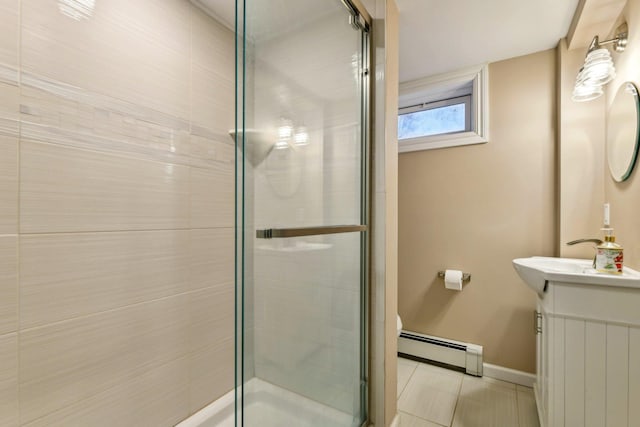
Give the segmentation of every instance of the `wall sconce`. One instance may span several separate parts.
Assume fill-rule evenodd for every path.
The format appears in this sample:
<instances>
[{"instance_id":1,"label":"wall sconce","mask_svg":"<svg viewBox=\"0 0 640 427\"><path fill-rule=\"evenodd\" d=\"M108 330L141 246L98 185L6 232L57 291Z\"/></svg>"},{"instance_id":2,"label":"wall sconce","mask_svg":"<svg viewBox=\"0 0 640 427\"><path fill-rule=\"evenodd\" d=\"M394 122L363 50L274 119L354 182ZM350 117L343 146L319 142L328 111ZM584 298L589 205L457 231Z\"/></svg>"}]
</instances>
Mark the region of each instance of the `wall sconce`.
<instances>
[{"instance_id":1,"label":"wall sconce","mask_svg":"<svg viewBox=\"0 0 640 427\"><path fill-rule=\"evenodd\" d=\"M603 45L612 44L616 52L623 52L627 44L628 28L626 23L622 23L616 30L616 37L610 40L600 41L597 34L593 39L588 49L584 64L579 71L576 80L576 82L572 96L572 100L577 102L588 101L597 98L603 94L603 86L615 78L615 68L609 50Z\"/></svg>"}]
</instances>

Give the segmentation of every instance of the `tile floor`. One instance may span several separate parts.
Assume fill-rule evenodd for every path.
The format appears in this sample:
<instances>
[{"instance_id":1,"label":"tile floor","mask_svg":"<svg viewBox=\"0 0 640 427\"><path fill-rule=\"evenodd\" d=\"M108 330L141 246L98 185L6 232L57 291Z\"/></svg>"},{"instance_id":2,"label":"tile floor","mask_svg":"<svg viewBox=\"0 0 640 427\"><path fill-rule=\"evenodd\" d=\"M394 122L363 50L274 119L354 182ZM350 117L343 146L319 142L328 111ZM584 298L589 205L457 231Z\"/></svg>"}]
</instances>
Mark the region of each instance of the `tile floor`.
<instances>
[{"instance_id":1,"label":"tile floor","mask_svg":"<svg viewBox=\"0 0 640 427\"><path fill-rule=\"evenodd\" d=\"M402 358L398 358L398 407L401 427L539 427L533 390L530 388L486 377L478 378L454 371Z\"/></svg>"}]
</instances>

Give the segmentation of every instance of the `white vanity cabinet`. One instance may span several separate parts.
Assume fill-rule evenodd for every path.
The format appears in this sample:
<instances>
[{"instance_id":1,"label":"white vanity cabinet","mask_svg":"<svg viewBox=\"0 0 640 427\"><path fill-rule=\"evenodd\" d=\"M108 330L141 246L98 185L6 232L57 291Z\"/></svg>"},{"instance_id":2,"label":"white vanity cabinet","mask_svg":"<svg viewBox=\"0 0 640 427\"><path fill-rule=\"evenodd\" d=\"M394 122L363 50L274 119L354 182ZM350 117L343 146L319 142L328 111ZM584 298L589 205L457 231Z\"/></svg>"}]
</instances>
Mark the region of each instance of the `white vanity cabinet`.
<instances>
[{"instance_id":1,"label":"white vanity cabinet","mask_svg":"<svg viewBox=\"0 0 640 427\"><path fill-rule=\"evenodd\" d=\"M535 387L536 401L542 427L608 427L640 426L640 288L595 284L573 283L558 281L548 281L544 292L539 293L536 317L537 337L537 377Z\"/></svg>"}]
</instances>

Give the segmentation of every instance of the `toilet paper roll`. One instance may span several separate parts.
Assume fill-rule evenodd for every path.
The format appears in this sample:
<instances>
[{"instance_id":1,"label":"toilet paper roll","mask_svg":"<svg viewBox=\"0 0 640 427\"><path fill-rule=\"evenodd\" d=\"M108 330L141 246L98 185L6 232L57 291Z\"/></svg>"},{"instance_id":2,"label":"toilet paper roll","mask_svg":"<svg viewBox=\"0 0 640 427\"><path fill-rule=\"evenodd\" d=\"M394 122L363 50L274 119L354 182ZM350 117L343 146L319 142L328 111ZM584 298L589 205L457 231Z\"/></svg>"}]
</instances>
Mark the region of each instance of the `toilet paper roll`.
<instances>
[{"instance_id":1,"label":"toilet paper roll","mask_svg":"<svg viewBox=\"0 0 640 427\"><path fill-rule=\"evenodd\" d=\"M444 277L445 284L445 288L451 290L462 291L462 279L463 275L462 271L458 270L448 270L448 268L445 272L445 279Z\"/></svg>"}]
</instances>

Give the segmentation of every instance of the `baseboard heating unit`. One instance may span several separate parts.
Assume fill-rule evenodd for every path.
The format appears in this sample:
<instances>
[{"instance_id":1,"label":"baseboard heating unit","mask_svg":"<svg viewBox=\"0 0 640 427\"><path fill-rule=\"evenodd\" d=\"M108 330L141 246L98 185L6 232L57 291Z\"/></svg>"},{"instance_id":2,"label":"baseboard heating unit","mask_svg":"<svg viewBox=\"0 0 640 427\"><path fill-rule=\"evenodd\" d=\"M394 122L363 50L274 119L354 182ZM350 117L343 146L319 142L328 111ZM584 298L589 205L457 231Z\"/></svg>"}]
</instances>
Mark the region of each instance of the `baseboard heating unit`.
<instances>
[{"instance_id":1,"label":"baseboard heating unit","mask_svg":"<svg viewBox=\"0 0 640 427\"><path fill-rule=\"evenodd\" d=\"M422 359L456 367L461 368L468 374L481 377L483 374L483 347L479 345L460 342L403 330L398 340L398 351L399 355Z\"/></svg>"}]
</instances>

